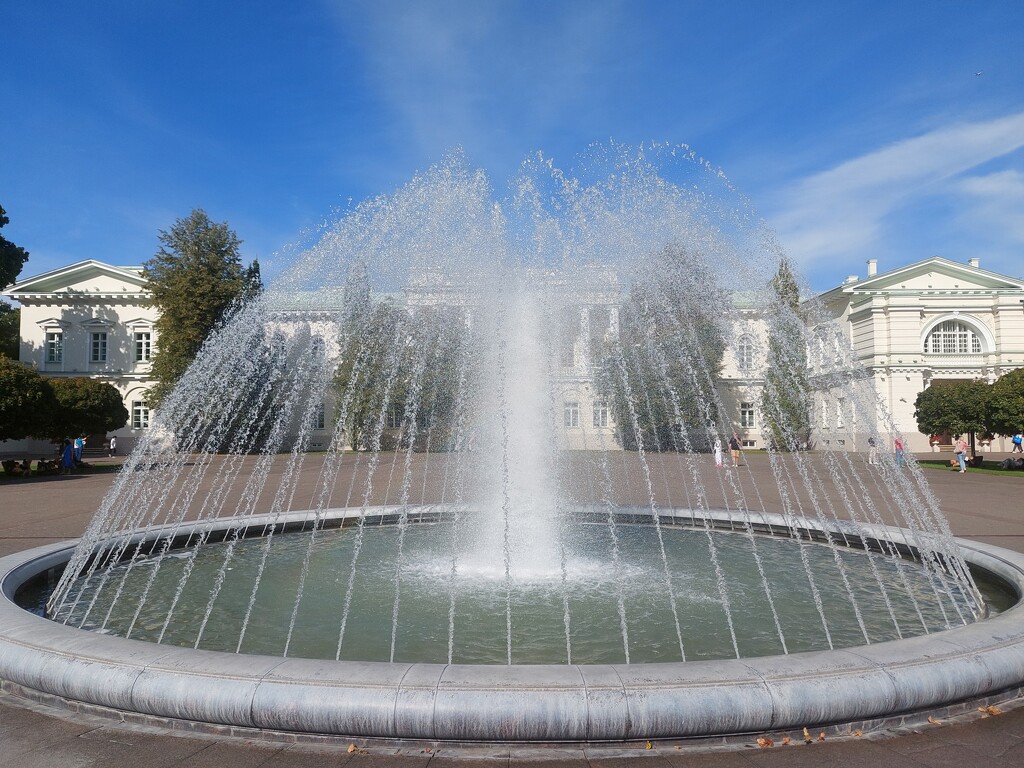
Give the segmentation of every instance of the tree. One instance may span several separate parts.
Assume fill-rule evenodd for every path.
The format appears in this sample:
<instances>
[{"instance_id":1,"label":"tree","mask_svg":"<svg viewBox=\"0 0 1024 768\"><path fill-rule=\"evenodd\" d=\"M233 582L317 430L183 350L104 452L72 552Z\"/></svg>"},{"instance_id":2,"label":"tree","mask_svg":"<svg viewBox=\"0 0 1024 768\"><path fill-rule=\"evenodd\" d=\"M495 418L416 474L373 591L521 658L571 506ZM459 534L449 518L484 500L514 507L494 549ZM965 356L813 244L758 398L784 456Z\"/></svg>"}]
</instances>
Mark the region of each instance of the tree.
<instances>
[{"instance_id":1,"label":"tree","mask_svg":"<svg viewBox=\"0 0 1024 768\"><path fill-rule=\"evenodd\" d=\"M5 288L15 282L29 256L28 252L21 247L10 242L0 235L0 289ZM0 228L9 223L9 219L4 208L0 204Z\"/></svg>"},{"instance_id":2,"label":"tree","mask_svg":"<svg viewBox=\"0 0 1024 768\"><path fill-rule=\"evenodd\" d=\"M770 295L773 300L768 309L768 346L767 363L761 409L772 445L783 450L796 450L807 444L810 438L810 396L807 372L807 355L798 284L787 260L783 259L769 284Z\"/></svg>"},{"instance_id":3,"label":"tree","mask_svg":"<svg viewBox=\"0 0 1024 768\"><path fill-rule=\"evenodd\" d=\"M607 338L596 373L597 389L609 403L617 428L617 438L625 450L637 450L641 439L645 451L696 449L709 449L709 433L720 420L715 389L726 344L720 320L729 297L718 287L714 274L699 253L672 244L652 259L645 271L657 279L634 281L628 301L619 312L619 338Z\"/></svg>"},{"instance_id":4,"label":"tree","mask_svg":"<svg viewBox=\"0 0 1024 768\"><path fill-rule=\"evenodd\" d=\"M114 386L90 378L77 377L73 378L53 378L49 380L56 402L56 407L43 436L56 440L81 435L104 433L124 427L129 417L129 412L124 406L121 395Z\"/></svg>"},{"instance_id":5,"label":"tree","mask_svg":"<svg viewBox=\"0 0 1024 768\"><path fill-rule=\"evenodd\" d=\"M955 380L944 381L938 380L916 397L914 415L921 433L928 435L948 433L954 435L988 432L987 415L990 386L981 381Z\"/></svg>"},{"instance_id":6,"label":"tree","mask_svg":"<svg viewBox=\"0 0 1024 768\"><path fill-rule=\"evenodd\" d=\"M155 326L158 338L151 372L158 382L149 393L150 402L156 404L167 395L191 363L209 334L222 322L237 303L250 300L262 290L258 262L254 260L247 268L243 266L240 253L241 241L226 223L213 223L202 209L194 209L188 217L177 220L169 230L159 232L160 249L154 257L145 263L143 273L160 314Z\"/></svg>"},{"instance_id":7,"label":"tree","mask_svg":"<svg viewBox=\"0 0 1024 768\"><path fill-rule=\"evenodd\" d=\"M48 380L30 367L0 355L0 440L17 440L44 433L49 422L57 409L56 399Z\"/></svg>"},{"instance_id":8,"label":"tree","mask_svg":"<svg viewBox=\"0 0 1024 768\"><path fill-rule=\"evenodd\" d=\"M1012 435L1024 430L1024 367L1005 374L991 385L989 395L988 430L995 434Z\"/></svg>"},{"instance_id":9,"label":"tree","mask_svg":"<svg viewBox=\"0 0 1024 768\"><path fill-rule=\"evenodd\" d=\"M0 301L0 355L4 355L13 360L18 360L20 353L20 310Z\"/></svg>"}]
</instances>

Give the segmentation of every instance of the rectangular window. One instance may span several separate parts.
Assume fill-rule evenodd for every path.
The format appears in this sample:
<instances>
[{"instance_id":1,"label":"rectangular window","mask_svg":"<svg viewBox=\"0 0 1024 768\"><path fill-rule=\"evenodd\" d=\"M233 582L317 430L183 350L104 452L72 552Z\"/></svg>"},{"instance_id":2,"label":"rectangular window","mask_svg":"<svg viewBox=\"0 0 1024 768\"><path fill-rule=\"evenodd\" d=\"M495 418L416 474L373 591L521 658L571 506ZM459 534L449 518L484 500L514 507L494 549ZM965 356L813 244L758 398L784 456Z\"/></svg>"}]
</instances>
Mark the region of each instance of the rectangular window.
<instances>
[{"instance_id":1,"label":"rectangular window","mask_svg":"<svg viewBox=\"0 0 1024 768\"><path fill-rule=\"evenodd\" d=\"M609 417L609 410L607 401L599 400L594 402L593 407L593 427L608 427Z\"/></svg>"},{"instance_id":2,"label":"rectangular window","mask_svg":"<svg viewBox=\"0 0 1024 768\"><path fill-rule=\"evenodd\" d=\"M63 332L48 332L46 335L46 362L51 363L59 363L63 361Z\"/></svg>"},{"instance_id":3,"label":"rectangular window","mask_svg":"<svg viewBox=\"0 0 1024 768\"><path fill-rule=\"evenodd\" d=\"M321 430L325 429L325 404L320 403L313 417L313 429L317 430Z\"/></svg>"},{"instance_id":4,"label":"rectangular window","mask_svg":"<svg viewBox=\"0 0 1024 768\"><path fill-rule=\"evenodd\" d=\"M564 404L564 427L579 427L579 403L575 401L566 401Z\"/></svg>"},{"instance_id":5,"label":"rectangular window","mask_svg":"<svg viewBox=\"0 0 1024 768\"><path fill-rule=\"evenodd\" d=\"M393 429L399 428L402 426L404 415L403 409L396 404L389 409L387 419L387 427Z\"/></svg>"},{"instance_id":6,"label":"rectangular window","mask_svg":"<svg viewBox=\"0 0 1024 768\"><path fill-rule=\"evenodd\" d=\"M149 428L150 411L148 405L145 401L132 401L132 407L131 411L132 417L132 428L137 429L145 429Z\"/></svg>"},{"instance_id":7,"label":"rectangular window","mask_svg":"<svg viewBox=\"0 0 1024 768\"><path fill-rule=\"evenodd\" d=\"M749 428L755 427L755 415L753 403L743 402L740 406L740 423L742 427Z\"/></svg>"},{"instance_id":8,"label":"rectangular window","mask_svg":"<svg viewBox=\"0 0 1024 768\"><path fill-rule=\"evenodd\" d=\"M90 363L103 363L107 361L107 332L94 332L90 334Z\"/></svg>"},{"instance_id":9,"label":"rectangular window","mask_svg":"<svg viewBox=\"0 0 1024 768\"><path fill-rule=\"evenodd\" d=\"M151 358L152 348L151 333L147 331L143 332L134 332L135 356L135 362L148 362Z\"/></svg>"},{"instance_id":10,"label":"rectangular window","mask_svg":"<svg viewBox=\"0 0 1024 768\"><path fill-rule=\"evenodd\" d=\"M845 399L841 398L837 398L836 405L836 428L841 429L845 427Z\"/></svg>"}]
</instances>

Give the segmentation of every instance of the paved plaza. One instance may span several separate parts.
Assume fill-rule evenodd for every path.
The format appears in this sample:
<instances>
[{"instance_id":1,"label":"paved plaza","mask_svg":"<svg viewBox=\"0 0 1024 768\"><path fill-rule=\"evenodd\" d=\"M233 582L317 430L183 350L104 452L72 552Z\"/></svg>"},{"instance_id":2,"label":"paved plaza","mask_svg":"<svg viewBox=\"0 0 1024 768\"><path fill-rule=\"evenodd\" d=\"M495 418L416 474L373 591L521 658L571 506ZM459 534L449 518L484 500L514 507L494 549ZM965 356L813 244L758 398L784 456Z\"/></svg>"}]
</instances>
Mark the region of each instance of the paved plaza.
<instances>
[{"instance_id":1,"label":"paved plaza","mask_svg":"<svg viewBox=\"0 0 1024 768\"><path fill-rule=\"evenodd\" d=\"M920 766L1024 766L1024 705L1000 704L1001 715L989 716L972 708L954 718L942 713L936 725L923 720L902 727L866 731L863 736L831 737L805 745L799 733L788 734L793 743L783 746L781 733L771 748L736 740L726 746L715 743L662 742L647 747L642 743L588 748L565 746L499 748L486 746L453 748L431 744L357 743L354 749L344 740L322 743L274 741L216 733L190 733L183 728L119 722L112 718L67 711L0 692L0 767L63 766L218 766L369 766L495 766L539 760L545 765L742 766L857 766L913 768ZM80 535L116 476L112 472L0 482L0 556ZM1024 552L1024 476L950 472L928 469L924 473L955 535ZM766 457L754 455L738 471L743 483L770 487Z\"/></svg>"}]
</instances>

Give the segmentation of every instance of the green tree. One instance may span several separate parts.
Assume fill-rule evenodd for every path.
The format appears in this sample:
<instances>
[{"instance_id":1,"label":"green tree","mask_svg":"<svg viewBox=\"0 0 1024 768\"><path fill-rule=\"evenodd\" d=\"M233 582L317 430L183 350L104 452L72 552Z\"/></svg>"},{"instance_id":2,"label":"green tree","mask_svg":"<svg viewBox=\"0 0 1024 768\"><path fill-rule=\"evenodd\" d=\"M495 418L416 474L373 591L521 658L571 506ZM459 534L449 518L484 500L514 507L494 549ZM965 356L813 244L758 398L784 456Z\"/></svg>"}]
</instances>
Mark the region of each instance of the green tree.
<instances>
[{"instance_id":1,"label":"green tree","mask_svg":"<svg viewBox=\"0 0 1024 768\"><path fill-rule=\"evenodd\" d=\"M719 288L709 267L697 252L671 245L651 260L647 273L658 277L655 281L634 281L628 301L619 311L619 337L606 339L596 375L598 389L609 403L617 428L617 439L626 450L637 450L641 439L645 451L695 449L708 449L708 430L720 420L715 389L726 344L721 324L722 308L728 305L728 296Z\"/></svg>"},{"instance_id":2,"label":"green tree","mask_svg":"<svg viewBox=\"0 0 1024 768\"><path fill-rule=\"evenodd\" d=\"M0 440L16 440L47 433L47 428L57 409L57 402L48 380L30 367L0 355Z\"/></svg>"},{"instance_id":3,"label":"green tree","mask_svg":"<svg viewBox=\"0 0 1024 768\"><path fill-rule=\"evenodd\" d=\"M23 248L12 243L0 234L0 289L5 288L15 282L29 256L28 252ZM9 223L9 219L4 208L0 204L0 228Z\"/></svg>"},{"instance_id":4,"label":"green tree","mask_svg":"<svg viewBox=\"0 0 1024 768\"><path fill-rule=\"evenodd\" d=\"M1024 429L1024 367L1002 375L990 388L989 397L988 430L995 434L1012 435Z\"/></svg>"},{"instance_id":5,"label":"green tree","mask_svg":"<svg viewBox=\"0 0 1024 768\"><path fill-rule=\"evenodd\" d=\"M939 380L917 395L915 402L915 417L920 432L927 435L948 433L954 435L980 433L988 431L987 416L990 387L983 381L953 380Z\"/></svg>"},{"instance_id":6,"label":"green tree","mask_svg":"<svg viewBox=\"0 0 1024 768\"><path fill-rule=\"evenodd\" d=\"M766 429L774 446L783 450L797 450L810 441L810 396L804 323L800 305L799 287L787 260L783 259L769 284L769 290L772 301L767 311L768 341L767 360L761 410L764 415Z\"/></svg>"},{"instance_id":7,"label":"green tree","mask_svg":"<svg viewBox=\"0 0 1024 768\"><path fill-rule=\"evenodd\" d=\"M129 412L124 406L120 392L113 386L91 378L76 377L72 378L51 378L50 383L56 402L56 407L43 436L54 440L81 435L104 433L124 427L129 417Z\"/></svg>"},{"instance_id":8,"label":"green tree","mask_svg":"<svg viewBox=\"0 0 1024 768\"><path fill-rule=\"evenodd\" d=\"M0 301L0 355L4 355L13 360L17 360L20 355L20 310Z\"/></svg>"},{"instance_id":9,"label":"green tree","mask_svg":"<svg viewBox=\"0 0 1024 768\"><path fill-rule=\"evenodd\" d=\"M262 290L258 262L254 260L248 267L243 266L240 251L241 241L226 223L213 223L202 209L194 209L189 216L177 220L170 229L159 233L160 249L155 256L144 264L144 275L161 315L155 324L158 337L151 370L158 383L149 393L150 403L157 404L167 395L191 363L209 334L222 322L235 304L252 298Z\"/></svg>"}]
</instances>

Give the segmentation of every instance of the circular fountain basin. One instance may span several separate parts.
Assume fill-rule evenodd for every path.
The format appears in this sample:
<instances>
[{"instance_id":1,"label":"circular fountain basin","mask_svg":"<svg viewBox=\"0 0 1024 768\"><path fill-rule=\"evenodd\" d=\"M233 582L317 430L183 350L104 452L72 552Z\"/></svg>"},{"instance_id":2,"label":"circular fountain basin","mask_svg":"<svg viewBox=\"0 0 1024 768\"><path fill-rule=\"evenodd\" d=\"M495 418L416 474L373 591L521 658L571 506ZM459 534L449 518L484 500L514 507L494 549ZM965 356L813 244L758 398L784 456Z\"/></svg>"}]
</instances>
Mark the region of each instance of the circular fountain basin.
<instances>
[{"instance_id":1,"label":"circular fountain basin","mask_svg":"<svg viewBox=\"0 0 1024 768\"><path fill-rule=\"evenodd\" d=\"M962 540L957 542L971 566L1006 584L1018 604L987 620L918 637L849 648L749 658L637 664L456 664L412 662L343 661L228 653L155 644L76 629L50 621L17 606L12 599L22 585L64 565L75 542L48 546L0 559L0 679L15 686L74 701L125 712L224 726L302 733L435 741L580 742L715 736L881 719L1012 691L1024 684L1024 555ZM780 515L734 515L722 511L697 522L727 529L751 527L763 534L789 529ZM663 521L683 524L693 520L690 510L662 511ZM437 507L415 509L412 520L429 521L442 514ZM273 520L283 528L301 524L309 515L296 513ZM378 523L394 519L397 509L369 510ZM335 521L359 516L359 510L334 510L327 515ZM901 541L900 531L875 529L866 534ZM802 537L821 538L822 530L802 528ZM205 526L226 531L230 520ZM272 521L255 519L248 523L252 529Z\"/></svg>"}]
</instances>

